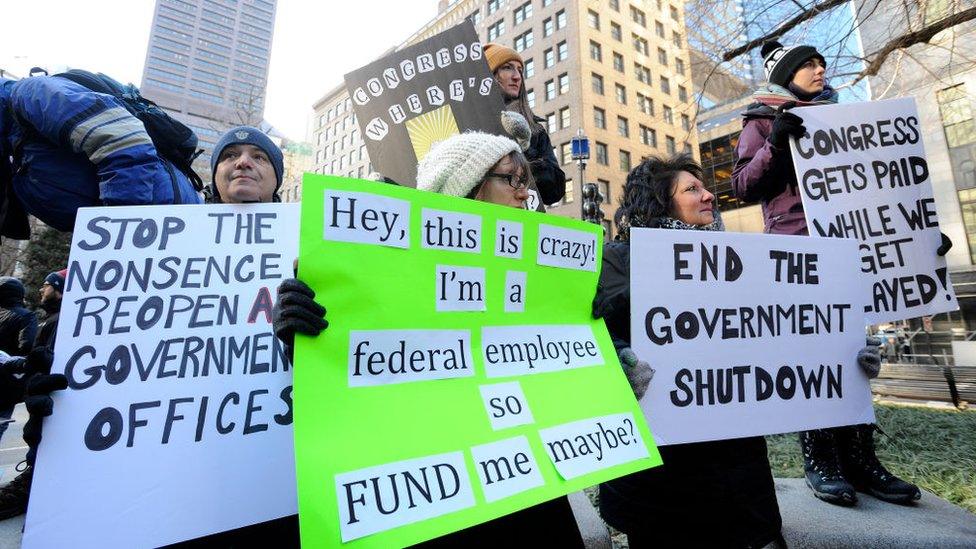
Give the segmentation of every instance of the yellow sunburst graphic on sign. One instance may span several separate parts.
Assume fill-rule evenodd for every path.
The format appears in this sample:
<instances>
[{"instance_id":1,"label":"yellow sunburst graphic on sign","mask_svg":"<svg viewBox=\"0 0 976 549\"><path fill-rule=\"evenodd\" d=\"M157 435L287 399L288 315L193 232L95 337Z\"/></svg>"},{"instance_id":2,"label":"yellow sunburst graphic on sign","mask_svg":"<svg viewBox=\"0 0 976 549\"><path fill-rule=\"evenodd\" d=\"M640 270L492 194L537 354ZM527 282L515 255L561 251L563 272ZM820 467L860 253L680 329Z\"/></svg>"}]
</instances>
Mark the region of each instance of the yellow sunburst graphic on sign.
<instances>
[{"instance_id":1,"label":"yellow sunburst graphic on sign","mask_svg":"<svg viewBox=\"0 0 976 549\"><path fill-rule=\"evenodd\" d=\"M406 126L417 160L421 160L429 151L432 145L460 132L449 104L437 109L421 115L406 122Z\"/></svg>"}]
</instances>

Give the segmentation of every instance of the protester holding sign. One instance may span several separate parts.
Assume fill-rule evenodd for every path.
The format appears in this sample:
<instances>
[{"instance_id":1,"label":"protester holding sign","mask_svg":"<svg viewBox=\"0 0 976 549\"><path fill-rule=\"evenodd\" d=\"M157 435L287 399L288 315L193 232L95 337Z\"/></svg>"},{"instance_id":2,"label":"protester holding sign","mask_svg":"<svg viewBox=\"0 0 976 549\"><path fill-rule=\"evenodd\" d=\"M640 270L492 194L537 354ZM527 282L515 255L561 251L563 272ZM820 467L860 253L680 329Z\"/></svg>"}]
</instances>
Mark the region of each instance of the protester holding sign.
<instances>
[{"instance_id":1,"label":"protester holding sign","mask_svg":"<svg viewBox=\"0 0 976 549\"><path fill-rule=\"evenodd\" d=\"M565 193L565 175L556 159L548 133L541 123L544 119L535 115L529 105L524 84L524 61L515 50L496 43L484 44L484 55L504 97L506 110L517 112L528 120L531 130L531 143L524 153L530 164L533 179L541 194L543 204L553 204L562 199Z\"/></svg>"},{"instance_id":2,"label":"protester holding sign","mask_svg":"<svg viewBox=\"0 0 976 549\"><path fill-rule=\"evenodd\" d=\"M611 525L627 534L630 548L655 547L657 539L684 540L691 546L758 547L781 540L781 520L763 436L659 447L665 465L607 482L600 486L600 515ZM668 159L652 157L646 159L628 174L621 203L615 216L619 234L618 241L605 245L600 280L593 304L595 317L603 317L618 349L627 354L630 344L630 229L640 227L692 230L723 231L724 227L714 205L713 196L701 183L701 169L691 157L682 155ZM701 528L701 517L707 517L709 528Z\"/></svg>"},{"instance_id":3,"label":"protester holding sign","mask_svg":"<svg viewBox=\"0 0 976 549\"><path fill-rule=\"evenodd\" d=\"M232 129L225 133L216 144L211 156L212 183L204 189L204 193L208 203L229 203L280 202L279 190L281 186L283 174L283 155L279 147L273 143L269 137L259 129L248 126L241 126Z\"/></svg>"},{"instance_id":4,"label":"protester holding sign","mask_svg":"<svg viewBox=\"0 0 976 549\"><path fill-rule=\"evenodd\" d=\"M826 59L811 45L786 47L772 40L762 47L767 84L754 93L755 102L743 113L743 129L736 148L737 158L732 177L733 193L742 200L762 203L766 233L808 235L808 230L789 146L790 139L804 136L805 130L802 119L787 110L794 107L837 103L837 92L826 83ZM917 487L896 477L879 462L873 449L873 425L853 426L804 432L800 434L807 483L819 499L842 505L853 505L856 501L855 483L858 490L867 491L886 501L906 503L919 499L920 493ZM952 244L944 237L937 254L944 255Z\"/></svg>"}]
</instances>

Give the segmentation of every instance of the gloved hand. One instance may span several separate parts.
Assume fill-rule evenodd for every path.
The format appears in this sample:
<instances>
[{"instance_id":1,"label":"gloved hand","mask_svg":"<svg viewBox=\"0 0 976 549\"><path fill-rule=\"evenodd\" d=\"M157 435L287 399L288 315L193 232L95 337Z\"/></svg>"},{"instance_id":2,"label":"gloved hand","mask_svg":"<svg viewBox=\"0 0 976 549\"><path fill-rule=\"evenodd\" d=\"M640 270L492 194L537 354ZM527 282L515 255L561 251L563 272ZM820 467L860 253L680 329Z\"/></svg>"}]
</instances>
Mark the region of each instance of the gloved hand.
<instances>
[{"instance_id":1,"label":"gloved hand","mask_svg":"<svg viewBox=\"0 0 976 549\"><path fill-rule=\"evenodd\" d=\"M503 128L519 145L522 151L526 151L531 145L532 132L529 123L521 114L510 111L502 111L500 117L500 121Z\"/></svg>"},{"instance_id":2,"label":"gloved hand","mask_svg":"<svg viewBox=\"0 0 976 549\"><path fill-rule=\"evenodd\" d=\"M941 243L936 252L938 256L942 257L946 255L948 251L952 248L953 244L952 242L946 234L940 232L941 238Z\"/></svg>"},{"instance_id":3,"label":"gloved hand","mask_svg":"<svg viewBox=\"0 0 976 549\"><path fill-rule=\"evenodd\" d=\"M625 374L630 384L635 397L639 400L643 397L655 373L648 363L639 359L634 353L630 347L625 347L619 351L618 355Z\"/></svg>"},{"instance_id":4,"label":"gloved hand","mask_svg":"<svg viewBox=\"0 0 976 549\"><path fill-rule=\"evenodd\" d=\"M328 323L325 319L326 309L314 301L315 292L299 279L285 279L278 287L278 298L273 308L272 317L272 324L275 335L289 347L293 346L295 333L299 333L315 336L328 327Z\"/></svg>"},{"instance_id":5,"label":"gloved hand","mask_svg":"<svg viewBox=\"0 0 976 549\"><path fill-rule=\"evenodd\" d=\"M53 411L53 400L50 395L53 391L66 389L67 385L67 378L62 374L40 374L32 377L27 381L25 404L29 417L23 429L23 437L29 448L26 457L27 465L32 466L36 458L37 449L42 437L43 418L49 416Z\"/></svg>"},{"instance_id":6,"label":"gloved hand","mask_svg":"<svg viewBox=\"0 0 976 549\"><path fill-rule=\"evenodd\" d=\"M868 336L866 339L866 346L859 351L857 355L857 363L865 373L869 379L874 379L879 375L881 363L880 346L882 342L880 338Z\"/></svg>"},{"instance_id":7,"label":"gloved hand","mask_svg":"<svg viewBox=\"0 0 976 549\"><path fill-rule=\"evenodd\" d=\"M795 102L790 101L782 105L777 109L775 117L773 120L771 133L768 139L775 147L783 149L788 148L789 137L801 137L806 131L801 118L787 110L796 106Z\"/></svg>"},{"instance_id":8,"label":"gloved hand","mask_svg":"<svg viewBox=\"0 0 976 549\"><path fill-rule=\"evenodd\" d=\"M1 371L11 374L21 374L26 373L27 358L18 356L9 356L9 355L4 358L0 358L0 371Z\"/></svg>"}]
</instances>

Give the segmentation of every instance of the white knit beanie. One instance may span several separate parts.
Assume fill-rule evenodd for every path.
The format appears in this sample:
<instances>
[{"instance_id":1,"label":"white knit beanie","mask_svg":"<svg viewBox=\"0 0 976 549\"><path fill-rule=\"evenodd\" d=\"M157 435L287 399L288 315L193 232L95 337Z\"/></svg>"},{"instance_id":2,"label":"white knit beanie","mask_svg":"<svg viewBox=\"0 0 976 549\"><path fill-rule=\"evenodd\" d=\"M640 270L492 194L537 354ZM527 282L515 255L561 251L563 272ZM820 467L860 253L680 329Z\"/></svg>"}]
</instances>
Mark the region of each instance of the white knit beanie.
<instances>
[{"instance_id":1,"label":"white knit beanie","mask_svg":"<svg viewBox=\"0 0 976 549\"><path fill-rule=\"evenodd\" d=\"M507 155L513 152L521 151L519 144L509 138L480 132L468 132L455 135L434 145L417 166L417 188L453 196L465 197L480 183L490 168Z\"/></svg>"}]
</instances>

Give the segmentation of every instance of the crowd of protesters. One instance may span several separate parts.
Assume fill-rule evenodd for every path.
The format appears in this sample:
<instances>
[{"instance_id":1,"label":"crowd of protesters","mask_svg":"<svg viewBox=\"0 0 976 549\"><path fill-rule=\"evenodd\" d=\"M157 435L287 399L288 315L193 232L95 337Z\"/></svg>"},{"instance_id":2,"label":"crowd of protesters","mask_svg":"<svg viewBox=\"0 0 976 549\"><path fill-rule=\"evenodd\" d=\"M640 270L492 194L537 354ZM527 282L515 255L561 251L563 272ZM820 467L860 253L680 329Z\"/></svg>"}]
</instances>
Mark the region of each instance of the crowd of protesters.
<instances>
[{"instance_id":1,"label":"crowd of protesters","mask_svg":"<svg viewBox=\"0 0 976 549\"><path fill-rule=\"evenodd\" d=\"M204 186L158 148L142 123L117 97L61 76L37 76L18 81L0 79L0 207L3 236L23 238L25 214L31 214L58 230L71 230L77 208L84 206L221 203L239 204L277 202L284 169L281 149L262 131L244 125L222 135L211 155L211 182ZM602 518L628 535L631 548L650 547L658 540L690 535L700 547L782 547L781 520L763 436L662 447L664 465L605 483L599 488ZM527 102L522 59L512 48L487 43L484 54L505 101L502 125L510 135L464 132L434 145L418 166L416 185L421 190L519 208L525 207L530 187L538 190L543 204L557 203L565 193L565 176L554 156L549 136ZM762 48L768 83L754 93L755 102L745 110L733 178L734 193L742 200L761 203L768 234L808 234L788 146L790 138L804 135L803 121L790 110L837 101L837 93L827 84L825 58L812 46L785 47L773 41ZM647 157L628 174L615 218L618 237L606 246L592 314L605 320L635 396L640 399L653 381L653 367L630 350L630 229L646 227L680 230L720 231L724 229L713 195L703 186L701 169L690 156ZM10 418L14 405L25 401L30 418L23 432L29 449L25 471L0 491L0 519L25 512L43 418L55 412L51 392L66 387L64 376L50 373L65 270L50 273L39 290L42 321L24 307L25 287L17 278L0 278L0 421ZM859 490L894 503L908 504L921 497L917 487L892 475L874 455L872 424L800 433L807 483L818 498L841 505L855 505ZM560 498L423 544L427 546L499 546L516 536L557 547L583 547L567 498ZM280 284L273 317L274 331L289 350L297 333L315 336L328 328L326 304L316 302L314 292L296 277ZM186 547L274 545L299 546L296 516L182 543ZM880 362L877 342L869 341L855 359L868 377L877 375ZM951 242L932 252L945 255ZM700 528L702 518L708 518L710 527Z\"/></svg>"}]
</instances>

